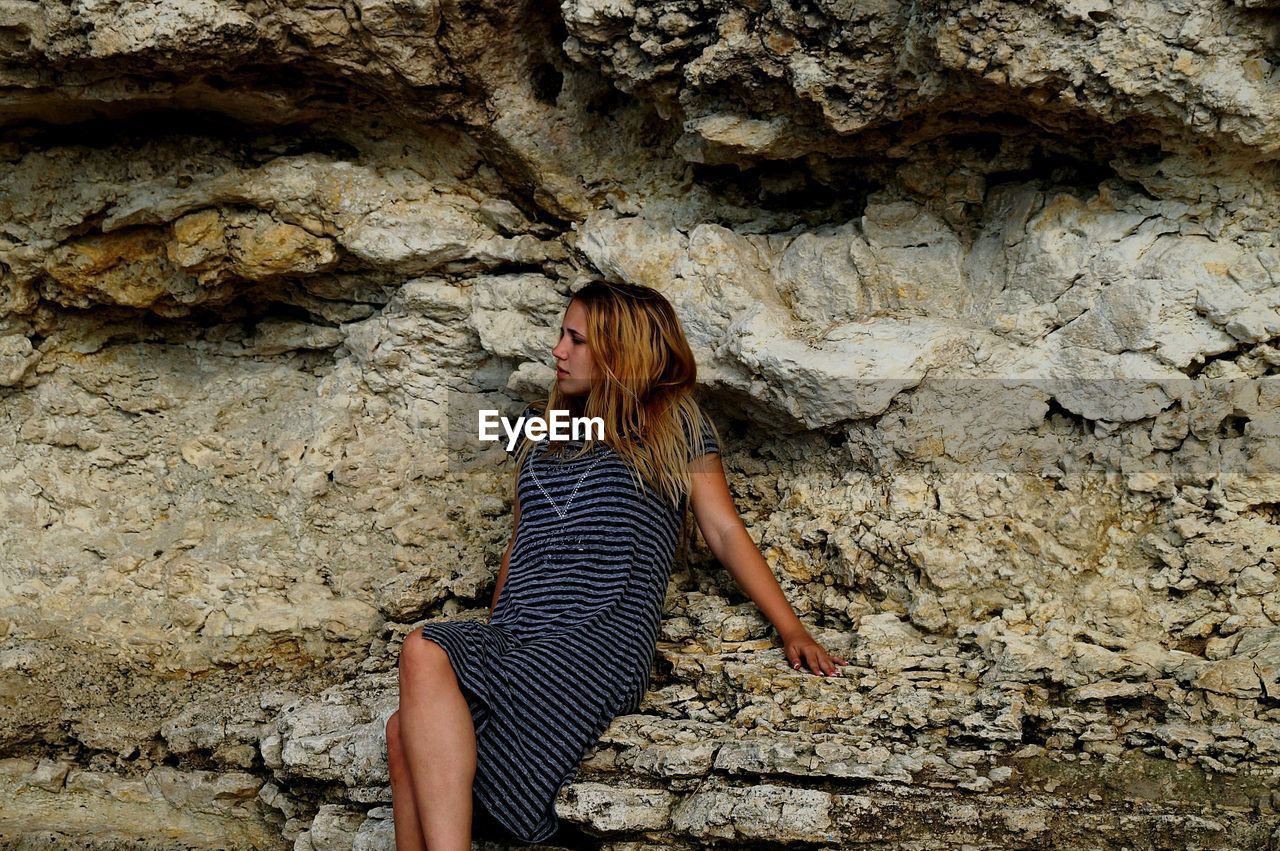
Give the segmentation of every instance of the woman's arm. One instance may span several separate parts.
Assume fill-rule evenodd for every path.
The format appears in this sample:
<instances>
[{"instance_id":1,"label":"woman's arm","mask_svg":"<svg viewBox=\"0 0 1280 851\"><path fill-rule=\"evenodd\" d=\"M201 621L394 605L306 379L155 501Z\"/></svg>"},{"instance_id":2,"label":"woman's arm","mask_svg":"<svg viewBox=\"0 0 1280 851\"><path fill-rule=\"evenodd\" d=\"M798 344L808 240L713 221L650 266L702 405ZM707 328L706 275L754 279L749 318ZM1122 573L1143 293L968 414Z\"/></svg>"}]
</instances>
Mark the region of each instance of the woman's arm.
<instances>
[{"instance_id":1,"label":"woman's arm","mask_svg":"<svg viewBox=\"0 0 1280 851\"><path fill-rule=\"evenodd\" d=\"M496 606L501 591L507 577L509 560L516 538L516 533L519 527L520 511L518 495L514 503L513 521L513 532L503 557L497 578L494 592L491 600L489 620L491 620L493 610Z\"/></svg>"},{"instance_id":2,"label":"woman's arm","mask_svg":"<svg viewBox=\"0 0 1280 851\"><path fill-rule=\"evenodd\" d=\"M703 456L690 470L691 485L690 502L695 519L711 551L774 627L783 643L785 655L794 668L799 669L802 663L815 674L832 675L840 674L836 664L848 665L846 660L828 654L809 634L796 615L768 565L743 524L732 499L719 457L717 453Z\"/></svg>"}]
</instances>

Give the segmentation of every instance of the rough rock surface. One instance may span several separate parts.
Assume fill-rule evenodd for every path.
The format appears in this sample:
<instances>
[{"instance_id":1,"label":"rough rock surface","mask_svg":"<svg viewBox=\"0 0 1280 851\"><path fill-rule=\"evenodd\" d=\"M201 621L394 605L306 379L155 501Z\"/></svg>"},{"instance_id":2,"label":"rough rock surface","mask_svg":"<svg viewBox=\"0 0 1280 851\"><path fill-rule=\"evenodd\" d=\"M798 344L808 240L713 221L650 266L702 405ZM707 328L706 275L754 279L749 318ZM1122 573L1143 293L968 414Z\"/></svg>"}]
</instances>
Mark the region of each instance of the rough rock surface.
<instances>
[{"instance_id":1,"label":"rough rock surface","mask_svg":"<svg viewBox=\"0 0 1280 851\"><path fill-rule=\"evenodd\" d=\"M480 405L512 410L550 380L549 352L568 291L587 274L658 286L676 303L703 367L705 399L725 435L723 461L747 527L814 635L854 663L837 680L789 671L768 626L703 547L672 576L655 683L639 713L617 719L557 803L562 816L617 851L721 845L945 848L1280 847L1280 208L1277 4L1264 0L841 3L570 0L560 3L40 0L0 4L0 439L0 847L391 849L384 724L396 705L395 661L403 636L426 617L481 617L510 528L510 470L501 451L458 446L461 413Z\"/></svg>"}]
</instances>

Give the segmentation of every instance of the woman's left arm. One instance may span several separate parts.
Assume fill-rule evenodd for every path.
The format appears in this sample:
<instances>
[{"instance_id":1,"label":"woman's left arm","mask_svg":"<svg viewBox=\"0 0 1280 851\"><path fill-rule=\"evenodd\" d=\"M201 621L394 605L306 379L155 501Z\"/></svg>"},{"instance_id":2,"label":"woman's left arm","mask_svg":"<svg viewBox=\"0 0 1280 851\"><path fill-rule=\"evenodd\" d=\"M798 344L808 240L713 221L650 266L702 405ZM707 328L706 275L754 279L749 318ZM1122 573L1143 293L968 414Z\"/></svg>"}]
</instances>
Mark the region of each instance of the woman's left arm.
<instances>
[{"instance_id":1,"label":"woman's left arm","mask_svg":"<svg viewBox=\"0 0 1280 851\"><path fill-rule=\"evenodd\" d=\"M736 509L717 452L700 457L690 469L690 502L695 519L711 551L774 627L783 643L785 655L794 668L799 669L803 663L813 674L839 675L838 665L849 664L844 658L831 655L814 640L799 620L765 560L747 531Z\"/></svg>"}]
</instances>

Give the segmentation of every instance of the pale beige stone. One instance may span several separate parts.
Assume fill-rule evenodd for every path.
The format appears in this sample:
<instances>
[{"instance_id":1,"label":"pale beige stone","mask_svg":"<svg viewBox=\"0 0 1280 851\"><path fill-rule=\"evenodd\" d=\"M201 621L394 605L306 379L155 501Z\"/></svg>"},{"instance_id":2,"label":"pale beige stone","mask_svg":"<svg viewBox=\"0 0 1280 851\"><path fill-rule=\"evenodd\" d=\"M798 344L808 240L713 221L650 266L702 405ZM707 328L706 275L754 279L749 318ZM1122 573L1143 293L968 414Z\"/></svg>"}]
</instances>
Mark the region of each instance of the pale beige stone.
<instances>
[{"instance_id":1,"label":"pale beige stone","mask_svg":"<svg viewBox=\"0 0 1280 851\"><path fill-rule=\"evenodd\" d=\"M1120 843L1243 847L1255 841L1276 754L1276 504L1280 497L1275 151L1278 127L1266 13L1198 0L1174 9L1087 0L860 6L578 0L544 8L384 2L256 7L168 0L7 7L0 188L0 545L0 835L58 847L391 848L384 724L396 705L399 641L422 618L481 618L509 530L511 469L496 449L449 445L459 407L518 408L550 385L550 351L569 292L595 273L662 289L688 330L738 508L788 598L819 641L852 663L831 679L791 669L766 621L704 548L675 570L652 689L635 715L616 719L556 806L617 849L694 848L719 843L918 844Z\"/></svg>"}]
</instances>

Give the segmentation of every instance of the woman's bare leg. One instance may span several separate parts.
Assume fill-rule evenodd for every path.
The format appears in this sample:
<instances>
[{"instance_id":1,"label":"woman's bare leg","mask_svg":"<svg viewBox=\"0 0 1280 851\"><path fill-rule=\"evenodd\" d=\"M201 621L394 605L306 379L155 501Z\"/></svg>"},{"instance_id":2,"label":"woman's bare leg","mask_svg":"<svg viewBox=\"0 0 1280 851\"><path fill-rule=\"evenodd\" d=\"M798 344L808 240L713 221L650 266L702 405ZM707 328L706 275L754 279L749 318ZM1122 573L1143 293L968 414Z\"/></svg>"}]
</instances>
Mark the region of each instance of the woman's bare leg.
<instances>
[{"instance_id":1,"label":"woman's bare leg","mask_svg":"<svg viewBox=\"0 0 1280 851\"><path fill-rule=\"evenodd\" d=\"M399 662L400 700L399 717L400 735L424 839L429 851L471 851L472 800L477 748L473 722L467 702L461 691L446 652L436 643L423 638L419 628L406 635Z\"/></svg>"},{"instance_id":2,"label":"woman's bare leg","mask_svg":"<svg viewBox=\"0 0 1280 851\"><path fill-rule=\"evenodd\" d=\"M391 714L386 727L387 758L392 794L392 805L396 851L427 851L414 799L412 778L408 769L408 761L403 749L399 720L399 710Z\"/></svg>"}]
</instances>

